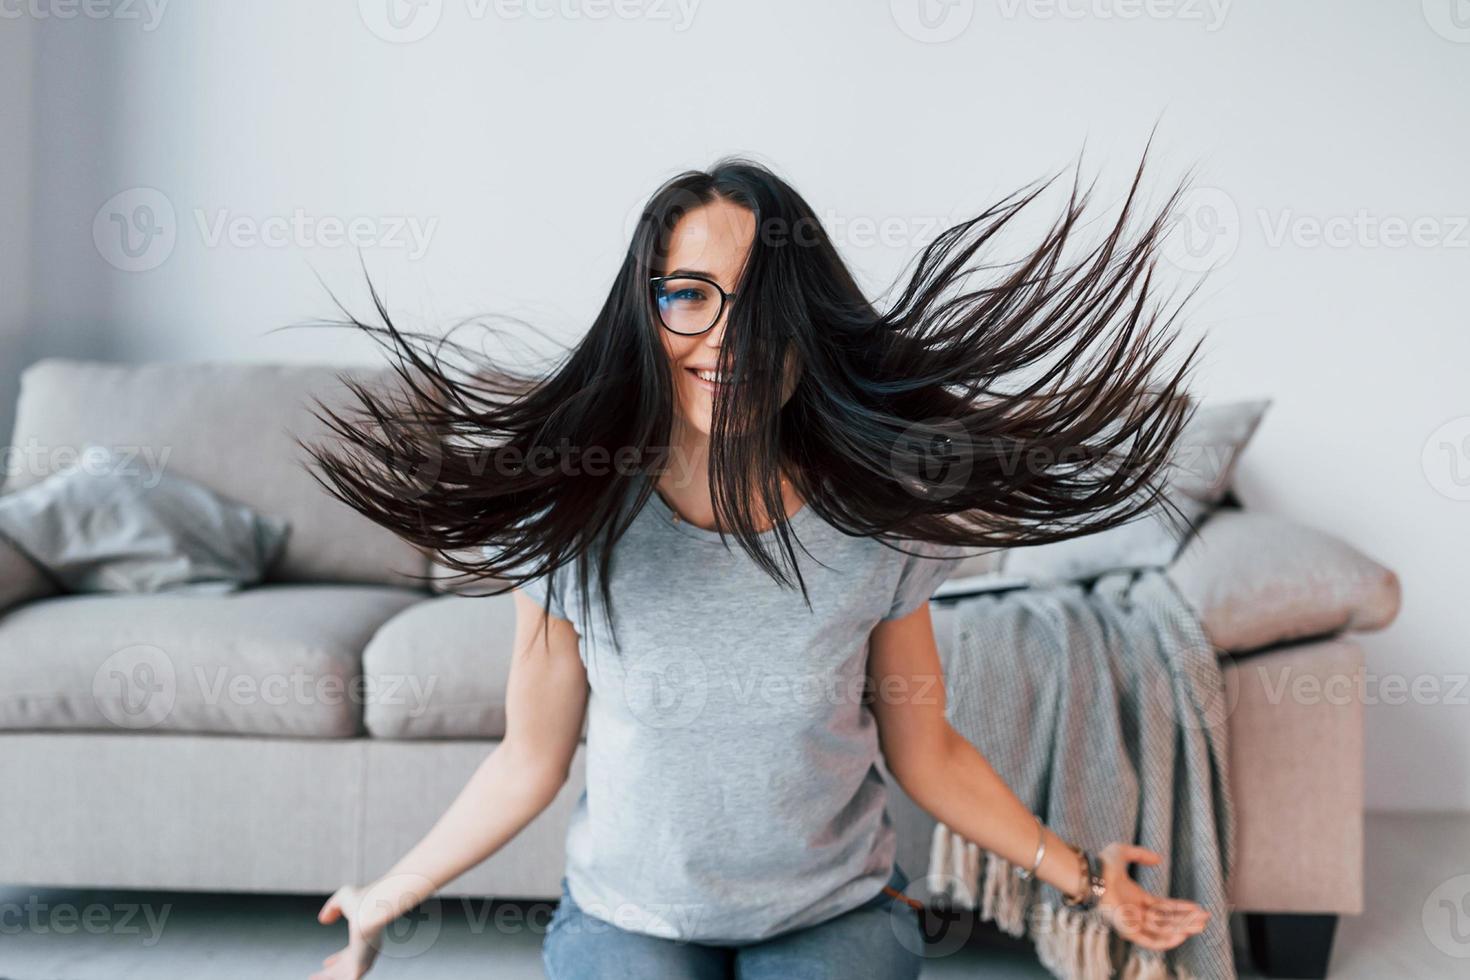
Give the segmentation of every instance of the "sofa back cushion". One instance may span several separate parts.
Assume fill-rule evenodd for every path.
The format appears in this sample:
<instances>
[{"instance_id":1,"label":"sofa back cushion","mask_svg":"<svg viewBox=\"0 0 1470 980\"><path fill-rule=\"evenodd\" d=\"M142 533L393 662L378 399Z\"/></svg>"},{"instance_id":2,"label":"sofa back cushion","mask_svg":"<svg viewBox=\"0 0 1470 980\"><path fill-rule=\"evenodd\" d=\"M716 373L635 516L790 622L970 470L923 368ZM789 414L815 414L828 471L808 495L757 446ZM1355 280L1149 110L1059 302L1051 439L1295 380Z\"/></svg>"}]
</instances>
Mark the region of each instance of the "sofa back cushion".
<instances>
[{"instance_id":1,"label":"sofa back cushion","mask_svg":"<svg viewBox=\"0 0 1470 980\"><path fill-rule=\"evenodd\" d=\"M285 551L268 573L271 581L369 583L422 586L407 576L428 574L428 561L415 549L329 495L307 470L308 457L292 438L297 435L310 443L328 441L330 431L310 413L314 395L329 405L348 405L351 395L335 376L341 371L367 381L390 378L389 369L210 363L157 363L130 365L47 358L24 371L5 483L7 492L31 485L67 465L90 443L132 456L132 465L153 474L168 472L192 479L261 513L286 519L292 527Z\"/></svg>"}]
</instances>

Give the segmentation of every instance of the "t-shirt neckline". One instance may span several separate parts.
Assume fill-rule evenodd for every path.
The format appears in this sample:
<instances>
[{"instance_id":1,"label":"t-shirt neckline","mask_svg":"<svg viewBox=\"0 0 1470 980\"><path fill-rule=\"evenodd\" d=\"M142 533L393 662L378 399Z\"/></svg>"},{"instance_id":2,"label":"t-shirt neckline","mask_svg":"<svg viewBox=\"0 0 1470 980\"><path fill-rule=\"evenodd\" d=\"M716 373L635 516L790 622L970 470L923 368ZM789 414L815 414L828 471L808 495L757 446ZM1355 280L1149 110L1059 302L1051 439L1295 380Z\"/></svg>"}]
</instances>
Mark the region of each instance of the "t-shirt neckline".
<instances>
[{"instance_id":1,"label":"t-shirt neckline","mask_svg":"<svg viewBox=\"0 0 1470 980\"><path fill-rule=\"evenodd\" d=\"M649 504L661 525L691 538L719 544L735 540L734 531L726 531L722 540L721 532L692 524L678 515L663 498L656 486L651 486ZM808 501L803 501L802 506L792 515L787 518L787 523L793 531L807 523L813 511ZM772 527L757 534L760 541L778 541L778 527ZM652 484L654 479L646 473L643 478Z\"/></svg>"}]
</instances>

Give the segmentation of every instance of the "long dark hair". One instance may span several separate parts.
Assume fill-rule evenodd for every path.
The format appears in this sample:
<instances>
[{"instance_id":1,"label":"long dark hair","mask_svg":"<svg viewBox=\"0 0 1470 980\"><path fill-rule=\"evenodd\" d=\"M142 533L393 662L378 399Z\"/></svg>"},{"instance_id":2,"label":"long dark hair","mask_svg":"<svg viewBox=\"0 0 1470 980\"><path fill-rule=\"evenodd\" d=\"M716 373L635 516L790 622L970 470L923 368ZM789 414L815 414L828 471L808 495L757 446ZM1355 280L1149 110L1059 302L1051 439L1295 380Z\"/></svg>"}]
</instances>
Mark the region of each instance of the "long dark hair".
<instances>
[{"instance_id":1,"label":"long dark hair","mask_svg":"<svg viewBox=\"0 0 1470 980\"><path fill-rule=\"evenodd\" d=\"M384 387L343 376L357 403L349 409L315 409L343 444L305 447L328 491L464 577L503 579L507 589L575 561L585 613L593 564L608 615L611 547L654 490L642 476L668 465L676 391L648 281L663 269L671 231L685 213L718 199L740 205L756 217L755 238L729 314L717 369L742 376L738 398L715 398L708 474L717 521L774 580L789 586L788 568L807 598L784 513L780 476L787 472L807 506L835 527L898 547L904 540L997 549L1052 542L1116 526L1161 503L1162 476L1192 407L1184 389L1199 343L1174 368L1164 369L1179 309L1156 301L1152 272L1180 190L1149 220L1132 230L1144 169L1142 160L1115 221L1079 256L1069 255L1089 197L1075 178L1063 212L1019 261L986 265L975 260L1055 179L1040 181L936 236L901 280L883 311L866 298L807 202L771 170L747 159L725 158L706 171L683 172L658 188L644 208L611 290L584 337L546 372L522 372L491 363L457 341L398 328L369 279L378 324L363 323L339 303L347 324L373 336L391 356L393 383ZM780 561L762 547L756 514L775 514ZM783 406L782 369L789 344L799 359L799 381Z\"/></svg>"}]
</instances>

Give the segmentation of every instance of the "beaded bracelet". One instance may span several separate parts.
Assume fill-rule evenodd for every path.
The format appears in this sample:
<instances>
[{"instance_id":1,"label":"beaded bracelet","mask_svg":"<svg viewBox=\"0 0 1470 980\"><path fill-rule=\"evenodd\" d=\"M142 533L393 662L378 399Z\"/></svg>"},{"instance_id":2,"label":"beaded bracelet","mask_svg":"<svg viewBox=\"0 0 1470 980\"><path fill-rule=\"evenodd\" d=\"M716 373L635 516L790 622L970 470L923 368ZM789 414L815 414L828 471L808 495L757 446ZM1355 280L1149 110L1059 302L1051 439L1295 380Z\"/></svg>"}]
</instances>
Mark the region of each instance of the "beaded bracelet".
<instances>
[{"instance_id":1,"label":"beaded bracelet","mask_svg":"<svg viewBox=\"0 0 1470 980\"><path fill-rule=\"evenodd\" d=\"M1082 896L1076 899L1064 893L1063 904L1067 907L1084 911L1096 907L1106 892L1106 883L1102 873L1101 861L1087 850L1079 848L1079 867Z\"/></svg>"}]
</instances>

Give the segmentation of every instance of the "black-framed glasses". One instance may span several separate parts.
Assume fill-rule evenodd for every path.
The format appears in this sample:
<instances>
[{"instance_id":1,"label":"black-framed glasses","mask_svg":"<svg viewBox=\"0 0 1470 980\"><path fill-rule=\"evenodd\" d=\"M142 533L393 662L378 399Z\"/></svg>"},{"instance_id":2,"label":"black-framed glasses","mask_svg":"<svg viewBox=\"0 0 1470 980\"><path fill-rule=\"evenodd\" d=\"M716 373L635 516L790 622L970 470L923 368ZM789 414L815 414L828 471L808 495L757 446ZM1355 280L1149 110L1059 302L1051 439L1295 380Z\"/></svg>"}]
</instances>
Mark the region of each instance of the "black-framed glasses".
<instances>
[{"instance_id":1,"label":"black-framed glasses","mask_svg":"<svg viewBox=\"0 0 1470 980\"><path fill-rule=\"evenodd\" d=\"M651 277L649 281L653 300L663 326L672 332L683 335L697 335L706 332L717 322L727 303L737 293L727 292L711 278L697 274L678 274Z\"/></svg>"}]
</instances>

